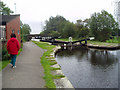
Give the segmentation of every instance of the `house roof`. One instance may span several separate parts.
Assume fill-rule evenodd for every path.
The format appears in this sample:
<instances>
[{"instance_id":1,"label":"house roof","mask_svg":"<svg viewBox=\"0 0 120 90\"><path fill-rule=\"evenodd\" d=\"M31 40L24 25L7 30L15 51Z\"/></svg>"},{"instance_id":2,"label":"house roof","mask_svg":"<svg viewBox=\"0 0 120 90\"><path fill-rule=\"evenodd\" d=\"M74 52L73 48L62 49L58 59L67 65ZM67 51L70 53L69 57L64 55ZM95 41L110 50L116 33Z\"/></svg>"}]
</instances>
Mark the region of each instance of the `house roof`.
<instances>
[{"instance_id":1,"label":"house roof","mask_svg":"<svg viewBox=\"0 0 120 90\"><path fill-rule=\"evenodd\" d=\"M17 15L2 15L2 21L1 19L0 24L5 25L12 20L17 17L20 16L19 14Z\"/></svg>"}]
</instances>

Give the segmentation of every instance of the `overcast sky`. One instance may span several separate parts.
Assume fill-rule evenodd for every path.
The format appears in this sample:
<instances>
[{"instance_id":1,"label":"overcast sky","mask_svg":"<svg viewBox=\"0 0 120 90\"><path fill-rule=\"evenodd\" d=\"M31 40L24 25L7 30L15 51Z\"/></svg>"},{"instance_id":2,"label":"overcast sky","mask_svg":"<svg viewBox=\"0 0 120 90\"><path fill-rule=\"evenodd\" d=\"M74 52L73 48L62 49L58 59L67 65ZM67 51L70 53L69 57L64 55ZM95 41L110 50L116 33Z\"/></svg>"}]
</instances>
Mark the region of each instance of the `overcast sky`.
<instances>
[{"instance_id":1,"label":"overcast sky","mask_svg":"<svg viewBox=\"0 0 120 90\"><path fill-rule=\"evenodd\" d=\"M40 33L41 29L41 26L44 21L49 19L50 16L53 16L60 15L64 17L68 20L72 22L74 22L79 19L83 19L88 18L95 12L99 12L104 9L105 10L112 14L114 14L114 1L117 1L115 0L2 0L3 2L15 12L15 7L14 3L16 3L16 13L21 15L20 16L20 17L23 23L25 23L29 24L32 30L31 34L32 33Z\"/></svg>"}]
</instances>

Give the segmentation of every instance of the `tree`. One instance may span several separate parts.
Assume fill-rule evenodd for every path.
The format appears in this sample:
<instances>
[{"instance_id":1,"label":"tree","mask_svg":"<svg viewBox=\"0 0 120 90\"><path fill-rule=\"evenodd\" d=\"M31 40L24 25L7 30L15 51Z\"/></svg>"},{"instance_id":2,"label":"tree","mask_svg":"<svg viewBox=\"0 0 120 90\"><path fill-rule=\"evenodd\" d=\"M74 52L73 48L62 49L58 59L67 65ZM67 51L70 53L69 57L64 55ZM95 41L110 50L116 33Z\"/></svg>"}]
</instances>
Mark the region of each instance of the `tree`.
<instances>
[{"instance_id":1,"label":"tree","mask_svg":"<svg viewBox=\"0 0 120 90\"><path fill-rule=\"evenodd\" d=\"M63 36L61 37L66 38L71 37L75 37L75 27L74 23L67 22L65 25L65 27L63 29Z\"/></svg>"},{"instance_id":2,"label":"tree","mask_svg":"<svg viewBox=\"0 0 120 90\"><path fill-rule=\"evenodd\" d=\"M46 23L45 30L46 30L53 31L51 30L55 31L59 31L59 26L61 22L65 21L67 20L63 17L58 15L55 17L50 17L48 22L46 19Z\"/></svg>"},{"instance_id":3,"label":"tree","mask_svg":"<svg viewBox=\"0 0 120 90\"><path fill-rule=\"evenodd\" d=\"M27 24L22 24L22 21L21 24L21 37L23 41L27 41L27 35L30 34L31 30L30 26Z\"/></svg>"},{"instance_id":4,"label":"tree","mask_svg":"<svg viewBox=\"0 0 120 90\"><path fill-rule=\"evenodd\" d=\"M87 38L89 35L90 29L89 31L88 22L87 24L88 19L85 19L83 22L81 19L76 21L78 22L74 25L76 25L76 32L75 30L76 34L76 38L83 39Z\"/></svg>"},{"instance_id":5,"label":"tree","mask_svg":"<svg viewBox=\"0 0 120 90\"><path fill-rule=\"evenodd\" d=\"M7 4L4 4L1 0L0 2L0 8L1 6L0 10L0 14L3 15L11 15L9 14L14 13L10 8L5 5Z\"/></svg>"},{"instance_id":6,"label":"tree","mask_svg":"<svg viewBox=\"0 0 120 90\"><path fill-rule=\"evenodd\" d=\"M87 22L87 18L86 21L82 21L81 19L76 21L78 22L75 24L70 22L63 17L58 15L55 17L50 17L49 20L46 20L46 24L44 28L44 31L39 34L42 36L51 36L55 37L58 36L58 37L60 36L62 38L66 38L70 37L77 38L82 38L80 37L85 38L89 35L89 30Z\"/></svg>"},{"instance_id":7,"label":"tree","mask_svg":"<svg viewBox=\"0 0 120 90\"><path fill-rule=\"evenodd\" d=\"M92 35L94 36L96 40L101 41L107 41L105 40L109 39L110 36L114 33L115 33L118 27L118 25L116 21L114 20L113 16L106 11L104 10L102 10L101 13L94 13L89 20L89 26L91 30Z\"/></svg>"},{"instance_id":8,"label":"tree","mask_svg":"<svg viewBox=\"0 0 120 90\"><path fill-rule=\"evenodd\" d=\"M63 17L59 15L55 16L57 17L52 17L52 16L49 18L50 19L45 21L46 25L44 27L44 31L40 33L43 37L44 35L47 36L55 36L53 37L57 36L55 35L60 36L64 27L66 21L67 23L67 20Z\"/></svg>"}]
</instances>

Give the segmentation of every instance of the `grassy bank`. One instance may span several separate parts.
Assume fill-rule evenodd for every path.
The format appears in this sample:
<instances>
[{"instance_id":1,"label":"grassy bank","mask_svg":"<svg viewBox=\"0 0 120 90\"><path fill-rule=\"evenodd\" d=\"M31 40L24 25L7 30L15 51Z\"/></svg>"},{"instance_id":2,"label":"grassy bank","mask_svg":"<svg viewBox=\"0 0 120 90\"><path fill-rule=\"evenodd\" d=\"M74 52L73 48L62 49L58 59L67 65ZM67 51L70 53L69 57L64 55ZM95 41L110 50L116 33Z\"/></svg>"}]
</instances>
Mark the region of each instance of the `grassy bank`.
<instances>
[{"instance_id":1,"label":"grassy bank","mask_svg":"<svg viewBox=\"0 0 120 90\"><path fill-rule=\"evenodd\" d=\"M91 40L87 41L87 44L90 45L91 44L92 45L96 45L109 47L116 46L119 44L117 43L109 43L105 42L93 41L89 41Z\"/></svg>"},{"instance_id":2,"label":"grassy bank","mask_svg":"<svg viewBox=\"0 0 120 90\"><path fill-rule=\"evenodd\" d=\"M52 76L51 71L55 70L59 70L61 68L55 68L50 66L53 65L57 63L55 60L55 58L51 57L50 53L51 54L52 51L53 53L53 48L55 48L55 46L51 45L49 45L49 44L45 42L41 42L33 41L34 43L43 49L47 50L45 51L47 52L44 52L43 56L41 58L41 63L44 69L45 76L43 77L45 80L47 89L48 88L56 88L54 81L54 79L65 77L62 75L53 75ZM51 59L53 60L50 60Z\"/></svg>"},{"instance_id":3,"label":"grassy bank","mask_svg":"<svg viewBox=\"0 0 120 90\"><path fill-rule=\"evenodd\" d=\"M114 37L111 39L110 40L106 40L106 42L111 43L120 43L120 36L118 37Z\"/></svg>"},{"instance_id":4,"label":"grassy bank","mask_svg":"<svg viewBox=\"0 0 120 90\"><path fill-rule=\"evenodd\" d=\"M108 40L105 42L95 41L91 40L93 41L89 40L88 39L87 44L96 45L103 46L107 46L105 47L110 46L117 46L118 44L118 42L116 38L112 40ZM69 41L69 39L65 39L67 38L63 39L65 38L61 39L57 39L55 40L65 41ZM73 41L77 41L79 39L73 39Z\"/></svg>"},{"instance_id":5,"label":"grassy bank","mask_svg":"<svg viewBox=\"0 0 120 90\"><path fill-rule=\"evenodd\" d=\"M10 60L4 60L0 61L0 71L6 67L10 62ZM18 56L22 50L22 49L21 47L18 53ZM23 46L23 45L22 44L22 46Z\"/></svg>"},{"instance_id":6,"label":"grassy bank","mask_svg":"<svg viewBox=\"0 0 120 90\"><path fill-rule=\"evenodd\" d=\"M64 41L69 41L69 38L65 38L61 39L57 39L55 40ZM74 39L73 37L72 41L77 41L79 39Z\"/></svg>"}]
</instances>

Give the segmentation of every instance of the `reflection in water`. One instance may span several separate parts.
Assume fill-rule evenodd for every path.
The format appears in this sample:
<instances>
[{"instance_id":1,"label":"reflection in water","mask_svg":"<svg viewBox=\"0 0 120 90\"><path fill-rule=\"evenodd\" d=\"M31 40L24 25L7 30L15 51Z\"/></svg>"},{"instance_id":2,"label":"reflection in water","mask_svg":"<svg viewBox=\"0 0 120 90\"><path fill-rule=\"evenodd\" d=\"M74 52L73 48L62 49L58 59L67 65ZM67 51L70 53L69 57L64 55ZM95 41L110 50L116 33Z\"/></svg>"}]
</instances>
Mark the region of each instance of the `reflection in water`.
<instances>
[{"instance_id":1,"label":"reflection in water","mask_svg":"<svg viewBox=\"0 0 120 90\"><path fill-rule=\"evenodd\" d=\"M117 59L115 59L115 56L114 56L110 53L107 51L100 51L94 50L96 51L90 51L91 57L90 56L91 64L95 65L99 65L105 67L107 67L113 64L117 63Z\"/></svg>"},{"instance_id":2,"label":"reflection in water","mask_svg":"<svg viewBox=\"0 0 120 90\"><path fill-rule=\"evenodd\" d=\"M72 57L70 56L75 55L78 61L78 62L82 60L81 58L87 57L87 60L90 60L90 63L93 65L99 65L104 67L105 66L109 66L113 64L117 63L118 59L117 61L117 57L115 60L115 56L110 53L109 51L105 51L101 50L100 52L100 50L96 50L92 49L90 50L84 47L83 48L79 48L71 50L59 50L59 53L57 53L57 56L68 57Z\"/></svg>"},{"instance_id":3,"label":"reflection in water","mask_svg":"<svg viewBox=\"0 0 120 90\"><path fill-rule=\"evenodd\" d=\"M68 78L70 80L74 87L79 88L117 88L118 86L118 60L114 54L115 53L118 51L112 51L112 54L111 51L97 50L92 49L88 49L84 47L81 48L77 48L72 50L59 50L56 56L57 62L60 64L63 71Z\"/></svg>"}]
</instances>

